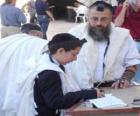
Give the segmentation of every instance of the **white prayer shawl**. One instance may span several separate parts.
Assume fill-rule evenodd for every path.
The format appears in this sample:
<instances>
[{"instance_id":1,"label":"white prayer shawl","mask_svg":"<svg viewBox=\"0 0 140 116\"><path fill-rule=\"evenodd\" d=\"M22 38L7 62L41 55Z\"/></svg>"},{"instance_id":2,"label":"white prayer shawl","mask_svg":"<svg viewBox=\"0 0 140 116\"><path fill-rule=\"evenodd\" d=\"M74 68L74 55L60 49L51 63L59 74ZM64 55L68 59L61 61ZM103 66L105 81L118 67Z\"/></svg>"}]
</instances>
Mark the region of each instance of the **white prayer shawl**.
<instances>
[{"instance_id":1,"label":"white prayer shawl","mask_svg":"<svg viewBox=\"0 0 140 116\"><path fill-rule=\"evenodd\" d=\"M124 71L127 66L138 64L140 63L140 57L135 45L133 45L134 43L131 36L130 35L128 30L122 28L116 27L112 24L111 23L111 27L110 42L109 47L104 61L106 68L105 66L104 75L104 80L111 80L115 79L120 78ZM87 43L84 44L78 56L77 61L71 63L71 66L69 66L72 73L72 77L75 78L81 88L89 88L93 87L93 83L96 82L95 73L98 61L98 43L91 38L88 34L87 29L88 31L87 26L89 24L82 24L78 26L69 31L69 32L79 38L86 38L87 42ZM125 58L127 54L126 51L128 52L128 49L126 50L123 49L129 48L129 44L131 47L132 45L135 52L133 54L132 52L132 57L128 59L127 64L126 62L126 58ZM127 43L129 42L130 44Z\"/></svg>"},{"instance_id":2,"label":"white prayer shawl","mask_svg":"<svg viewBox=\"0 0 140 116\"><path fill-rule=\"evenodd\" d=\"M17 116L15 113L15 109L17 106L17 99L18 93L16 87L17 87L17 83L16 80L20 80L21 76L21 72L25 70L24 67L24 63L27 59L33 55L37 55L42 53L42 50L44 50L48 42L48 41L32 36L25 34L15 34L17 35L13 35L0 40L0 70L0 96L1 94L0 101L0 116Z\"/></svg>"},{"instance_id":3,"label":"white prayer shawl","mask_svg":"<svg viewBox=\"0 0 140 116\"><path fill-rule=\"evenodd\" d=\"M33 96L33 92L34 80L37 76L38 73L46 69L54 70L60 72L61 79L63 84L62 86L64 95L67 92L79 90L79 88L76 83L71 79L73 78L66 78L67 75L59 68L55 64L51 63L49 59L48 60L48 55L43 55L40 53L49 49L46 46L48 42L48 41L32 36L31 36L24 34L18 34L16 35L10 36L4 39L0 40L0 63L1 67L0 74L0 96L1 94L0 103L0 116L35 116L36 113L35 108L36 107L34 101Z\"/></svg>"},{"instance_id":4,"label":"white prayer shawl","mask_svg":"<svg viewBox=\"0 0 140 116\"><path fill-rule=\"evenodd\" d=\"M80 90L80 89L73 79L74 78L68 78L68 76L60 69L58 65L51 62L48 54L44 54L37 57L33 57L25 64L28 66L26 71L22 73L22 76L23 78L19 80L17 80L17 82L20 86L18 87L19 93L20 91L19 95L20 95L18 99L19 103L17 108L17 116L34 116L36 114L35 109L36 106L34 105L33 94L34 79L36 78L38 73L42 72L44 70L53 70L59 72L61 78L62 84L63 93L66 94L68 92L76 91Z\"/></svg>"}]
</instances>

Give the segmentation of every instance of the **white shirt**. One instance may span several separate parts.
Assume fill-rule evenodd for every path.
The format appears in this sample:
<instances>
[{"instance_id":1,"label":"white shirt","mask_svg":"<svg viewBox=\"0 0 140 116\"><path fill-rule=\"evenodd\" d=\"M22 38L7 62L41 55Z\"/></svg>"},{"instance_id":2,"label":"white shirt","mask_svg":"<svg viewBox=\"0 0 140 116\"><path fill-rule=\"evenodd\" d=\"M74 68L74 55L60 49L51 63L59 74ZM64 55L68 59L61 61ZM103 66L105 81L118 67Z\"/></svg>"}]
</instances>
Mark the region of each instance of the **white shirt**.
<instances>
[{"instance_id":1,"label":"white shirt","mask_svg":"<svg viewBox=\"0 0 140 116\"><path fill-rule=\"evenodd\" d=\"M98 44L95 40L94 42L90 36L88 36L87 29L87 25L89 24L81 24L69 31L69 33L70 33L79 38L86 38L88 42L84 44L79 54L78 55L77 60L71 64L70 72L72 72L72 77L76 80L78 84L82 89L89 88L93 87L93 83L101 80L102 79L107 81L108 80L112 80L121 78L122 75L126 68L126 67L138 64L140 63L140 56L136 47L135 43L130 34L128 30L119 27L115 27L112 23L111 26L111 32L109 37L110 39L110 44L106 54L106 57L104 58L104 52L106 47L106 43L102 43ZM105 65L104 75L104 79L103 76L103 61L105 62L106 66Z\"/></svg>"},{"instance_id":2,"label":"white shirt","mask_svg":"<svg viewBox=\"0 0 140 116\"><path fill-rule=\"evenodd\" d=\"M107 42L106 41L100 42L98 44L99 53L99 55L98 59L99 57L96 70L95 75L95 77L97 81L102 81L103 79L104 71L103 67L104 61L104 56L105 50L107 46Z\"/></svg>"}]
</instances>

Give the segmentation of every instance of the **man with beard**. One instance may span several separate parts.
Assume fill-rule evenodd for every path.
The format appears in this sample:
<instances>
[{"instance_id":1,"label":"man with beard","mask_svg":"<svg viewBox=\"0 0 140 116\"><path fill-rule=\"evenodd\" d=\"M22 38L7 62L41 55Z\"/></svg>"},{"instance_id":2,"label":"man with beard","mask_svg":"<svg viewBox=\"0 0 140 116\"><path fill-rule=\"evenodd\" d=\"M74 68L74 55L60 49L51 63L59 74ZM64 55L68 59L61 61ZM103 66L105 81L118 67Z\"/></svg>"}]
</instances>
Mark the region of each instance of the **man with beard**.
<instances>
[{"instance_id":1,"label":"man with beard","mask_svg":"<svg viewBox=\"0 0 140 116\"><path fill-rule=\"evenodd\" d=\"M140 63L139 57L140 58L138 51L134 42L128 30L119 27L115 27L112 22L111 24L112 18L112 6L109 4L103 1L97 1L89 7L87 20L89 21L85 24L81 24L74 28L68 32L78 37L79 38L86 38L87 42L82 48L80 53L77 58L77 61L76 61L66 67L72 69L69 73L72 77L76 79L77 82L82 89L84 88L88 88L104 86L109 86L115 88L125 88L129 87L134 76L136 71L136 65Z\"/></svg>"}]
</instances>

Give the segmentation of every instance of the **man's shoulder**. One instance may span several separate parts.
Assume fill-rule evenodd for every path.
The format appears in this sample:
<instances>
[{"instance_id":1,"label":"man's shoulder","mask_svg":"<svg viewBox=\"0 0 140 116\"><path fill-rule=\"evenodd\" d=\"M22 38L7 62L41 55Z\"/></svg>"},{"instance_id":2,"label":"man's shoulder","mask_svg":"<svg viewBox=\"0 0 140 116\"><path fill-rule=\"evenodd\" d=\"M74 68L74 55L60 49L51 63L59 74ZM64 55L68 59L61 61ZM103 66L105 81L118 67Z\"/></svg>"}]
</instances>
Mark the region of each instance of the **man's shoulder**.
<instances>
[{"instance_id":1,"label":"man's shoulder","mask_svg":"<svg viewBox=\"0 0 140 116\"><path fill-rule=\"evenodd\" d=\"M115 29L121 31L130 31L128 29L121 27L117 27L116 25Z\"/></svg>"},{"instance_id":2,"label":"man's shoulder","mask_svg":"<svg viewBox=\"0 0 140 116\"><path fill-rule=\"evenodd\" d=\"M112 30L119 33L128 33L129 35L129 30L125 28L116 26L114 26Z\"/></svg>"},{"instance_id":3,"label":"man's shoulder","mask_svg":"<svg viewBox=\"0 0 140 116\"><path fill-rule=\"evenodd\" d=\"M128 39L130 35L130 31L127 29L121 27L117 27L116 26L112 27L112 29L110 37L118 40L118 41L123 40L124 40Z\"/></svg>"},{"instance_id":4,"label":"man's shoulder","mask_svg":"<svg viewBox=\"0 0 140 116\"><path fill-rule=\"evenodd\" d=\"M23 12L22 11L20 8L16 7L15 6L15 10L19 12Z\"/></svg>"},{"instance_id":5,"label":"man's shoulder","mask_svg":"<svg viewBox=\"0 0 140 116\"><path fill-rule=\"evenodd\" d=\"M72 28L73 29L78 28L79 29L80 28L81 29L86 27L87 25L87 23L82 23L80 24L79 24Z\"/></svg>"},{"instance_id":6,"label":"man's shoulder","mask_svg":"<svg viewBox=\"0 0 140 116\"><path fill-rule=\"evenodd\" d=\"M6 10L16 13L14 12L18 13L21 12L21 9L13 5L11 5L7 6L8 9Z\"/></svg>"}]
</instances>

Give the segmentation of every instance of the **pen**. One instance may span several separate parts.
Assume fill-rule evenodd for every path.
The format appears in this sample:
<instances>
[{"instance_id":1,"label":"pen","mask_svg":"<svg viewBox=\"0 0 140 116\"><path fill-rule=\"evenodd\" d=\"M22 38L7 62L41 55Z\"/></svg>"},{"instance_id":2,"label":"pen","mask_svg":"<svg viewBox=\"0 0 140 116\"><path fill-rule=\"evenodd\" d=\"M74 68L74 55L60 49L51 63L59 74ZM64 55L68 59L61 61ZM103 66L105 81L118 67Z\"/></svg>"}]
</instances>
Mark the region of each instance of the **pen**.
<instances>
[{"instance_id":1,"label":"pen","mask_svg":"<svg viewBox=\"0 0 140 116\"><path fill-rule=\"evenodd\" d=\"M99 84L95 87L97 88L104 82L99 82Z\"/></svg>"}]
</instances>

